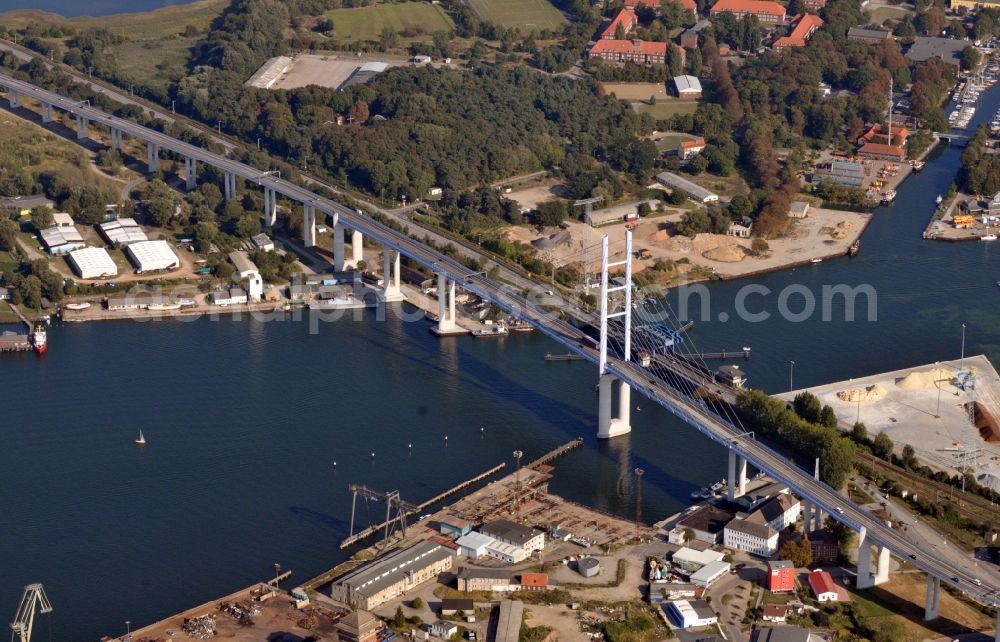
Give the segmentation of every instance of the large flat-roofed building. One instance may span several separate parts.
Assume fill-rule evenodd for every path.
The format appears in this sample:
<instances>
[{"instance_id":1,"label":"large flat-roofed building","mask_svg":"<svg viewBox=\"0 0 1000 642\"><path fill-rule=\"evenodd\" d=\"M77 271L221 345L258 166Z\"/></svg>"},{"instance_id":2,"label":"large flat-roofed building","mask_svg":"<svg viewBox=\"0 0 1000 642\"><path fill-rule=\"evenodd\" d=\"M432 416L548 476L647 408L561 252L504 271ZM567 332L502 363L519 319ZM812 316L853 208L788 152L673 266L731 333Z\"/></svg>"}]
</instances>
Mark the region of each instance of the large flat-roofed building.
<instances>
[{"instance_id":1,"label":"large flat-roofed building","mask_svg":"<svg viewBox=\"0 0 1000 642\"><path fill-rule=\"evenodd\" d=\"M117 276L118 272L117 266L106 250L102 248L92 247L86 247L69 252L69 261L71 266L81 279L93 279Z\"/></svg>"},{"instance_id":2,"label":"large flat-roofed building","mask_svg":"<svg viewBox=\"0 0 1000 642\"><path fill-rule=\"evenodd\" d=\"M511 585L512 571L501 569L483 569L467 567L463 567L456 573L458 590L465 592L478 591L491 591L504 590Z\"/></svg>"},{"instance_id":3,"label":"large flat-roofed building","mask_svg":"<svg viewBox=\"0 0 1000 642\"><path fill-rule=\"evenodd\" d=\"M681 628L685 629L712 625L718 621L718 617L705 600L679 600L667 604L666 609L668 614Z\"/></svg>"},{"instance_id":4,"label":"large flat-roofed building","mask_svg":"<svg viewBox=\"0 0 1000 642\"><path fill-rule=\"evenodd\" d=\"M753 642L823 642L825 638L811 633L808 629L792 626L783 626L779 627L758 629L752 638Z\"/></svg>"},{"instance_id":5,"label":"large flat-roofed building","mask_svg":"<svg viewBox=\"0 0 1000 642\"><path fill-rule=\"evenodd\" d=\"M138 224L133 218L126 217L103 223L98 226L102 235L108 243L122 247L125 247L131 244L148 240L148 237Z\"/></svg>"},{"instance_id":6,"label":"large flat-roofed building","mask_svg":"<svg viewBox=\"0 0 1000 642\"><path fill-rule=\"evenodd\" d=\"M710 13L713 17L725 12L731 13L738 17L749 15L755 15L761 23L774 24L784 23L786 14L784 6L778 3L767 0L719 0L711 8Z\"/></svg>"},{"instance_id":7,"label":"large flat-roofed building","mask_svg":"<svg viewBox=\"0 0 1000 642\"><path fill-rule=\"evenodd\" d=\"M487 556L487 549L496 541L492 537L473 531L459 537L455 542L459 548L459 553L473 560Z\"/></svg>"},{"instance_id":8,"label":"large flat-roofed building","mask_svg":"<svg viewBox=\"0 0 1000 642\"><path fill-rule=\"evenodd\" d=\"M331 597L360 609L370 610L443 573L452 570L454 557L451 550L431 541L424 541L408 548L396 551L386 556L373 560L335 580L331 587Z\"/></svg>"},{"instance_id":9,"label":"large flat-roofed building","mask_svg":"<svg viewBox=\"0 0 1000 642\"><path fill-rule=\"evenodd\" d=\"M495 642L517 642L520 638L520 633L523 616L523 602L519 600L505 600L500 603L495 639Z\"/></svg>"},{"instance_id":10,"label":"large flat-roofed building","mask_svg":"<svg viewBox=\"0 0 1000 642\"><path fill-rule=\"evenodd\" d=\"M671 559L672 563L688 571L696 571L710 563L723 560L725 553L709 549L699 551L688 547L683 547L674 553Z\"/></svg>"},{"instance_id":11,"label":"large flat-roofed building","mask_svg":"<svg viewBox=\"0 0 1000 642\"><path fill-rule=\"evenodd\" d=\"M718 195L678 175L671 172L661 172L656 178L658 182L672 190L678 190L690 199L703 204L718 202L719 198Z\"/></svg>"},{"instance_id":12,"label":"large flat-roofed building","mask_svg":"<svg viewBox=\"0 0 1000 642\"><path fill-rule=\"evenodd\" d=\"M527 550L519 546L498 540L492 539L485 549L486 555L510 564L516 564L528 558L530 554Z\"/></svg>"},{"instance_id":13,"label":"large flat-roofed building","mask_svg":"<svg viewBox=\"0 0 1000 642\"><path fill-rule=\"evenodd\" d=\"M905 55L908 60L918 62L933 58L937 58L947 63L957 66L961 65L961 53L965 48L975 46L970 42L951 38L920 36L916 36L911 46Z\"/></svg>"},{"instance_id":14,"label":"large flat-roofed building","mask_svg":"<svg viewBox=\"0 0 1000 642\"><path fill-rule=\"evenodd\" d=\"M230 252L229 257L230 262L234 265L236 273L240 279L248 278L254 274L259 273L259 269L250 259L245 251L238 250Z\"/></svg>"},{"instance_id":15,"label":"large flat-roofed building","mask_svg":"<svg viewBox=\"0 0 1000 642\"><path fill-rule=\"evenodd\" d=\"M153 271L176 269L180 264L179 259L165 240L151 240L131 244L126 248L127 254L135 267L137 273L143 273Z\"/></svg>"},{"instance_id":16,"label":"large flat-roofed building","mask_svg":"<svg viewBox=\"0 0 1000 642\"><path fill-rule=\"evenodd\" d=\"M76 227L59 227L57 226L41 230L39 234L42 241L49 253L56 255L65 254L77 249L85 247L82 235Z\"/></svg>"},{"instance_id":17,"label":"large flat-roofed building","mask_svg":"<svg viewBox=\"0 0 1000 642\"><path fill-rule=\"evenodd\" d=\"M43 195L28 195L8 198L0 199L0 209L7 208L14 210L20 216L26 216L30 214L31 210L37 207L46 207L50 208L54 207L54 202Z\"/></svg>"},{"instance_id":18,"label":"large flat-roofed building","mask_svg":"<svg viewBox=\"0 0 1000 642\"><path fill-rule=\"evenodd\" d=\"M711 562L692 574L689 579L696 586L707 588L730 572L731 566L728 562L719 560Z\"/></svg>"},{"instance_id":19,"label":"large flat-roofed building","mask_svg":"<svg viewBox=\"0 0 1000 642\"><path fill-rule=\"evenodd\" d=\"M840 159L834 159L828 168L822 168L815 171L813 177L813 181L816 185L822 182L829 182L852 187L862 187L866 176L865 168L863 163Z\"/></svg>"},{"instance_id":20,"label":"large flat-roofed building","mask_svg":"<svg viewBox=\"0 0 1000 642\"><path fill-rule=\"evenodd\" d=\"M545 544L545 534L541 531L506 520L501 519L484 525L478 530L483 534L491 537L498 541L520 547L530 552L543 549Z\"/></svg>"}]
</instances>

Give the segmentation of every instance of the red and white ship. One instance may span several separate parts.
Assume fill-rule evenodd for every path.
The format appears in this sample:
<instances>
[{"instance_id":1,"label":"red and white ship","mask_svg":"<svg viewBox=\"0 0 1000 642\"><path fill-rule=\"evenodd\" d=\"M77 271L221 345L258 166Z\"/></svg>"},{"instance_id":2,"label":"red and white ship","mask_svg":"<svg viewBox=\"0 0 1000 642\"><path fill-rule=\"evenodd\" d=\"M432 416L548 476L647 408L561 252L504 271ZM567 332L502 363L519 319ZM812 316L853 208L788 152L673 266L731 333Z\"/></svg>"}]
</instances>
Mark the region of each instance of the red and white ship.
<instances>
[{"instance_id":1,"label":"red and white ship","mask_svg":"<svg viewBox=\"0 0 1000 642\"><path fill-rule=\"evenodd\" d=\"M40 355L45 354L47 350L47 333L43 325L39 324L35 324L31 337L31 341L35 351Z\"/></svg>"}]
</instances>

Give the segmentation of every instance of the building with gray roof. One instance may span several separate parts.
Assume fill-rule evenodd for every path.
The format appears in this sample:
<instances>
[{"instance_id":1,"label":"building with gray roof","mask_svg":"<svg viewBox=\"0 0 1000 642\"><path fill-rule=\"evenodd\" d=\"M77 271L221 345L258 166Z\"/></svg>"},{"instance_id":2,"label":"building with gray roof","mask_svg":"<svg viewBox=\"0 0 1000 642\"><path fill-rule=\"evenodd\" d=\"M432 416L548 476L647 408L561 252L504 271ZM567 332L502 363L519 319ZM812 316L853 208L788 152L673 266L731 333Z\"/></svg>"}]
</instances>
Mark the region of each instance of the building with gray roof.
<instances>
[{"instance_id":1,"label":"building with gray roof","mask_svg":"<svg viewBox=\"0 0 1000 642\"><path fill-rule=\"evenodd\" d=\"M973 45L968 41L949 38L917 36L905 56L908 60L919 62L933 58L938 58L953 65L960 66L961 60L961 54L964 49Z\"/></svg>"},{"instance_id":2,"label":"building with gray roof","mask_svg":"<svg viewBox=\"0 0 1000 642\"><path fill-rule=\"evenodd\" d=\"M395 551L361 566L334 581L331 587L331 598L361 609L370 610L443 573L452 569L454 557L451 550L432 541L425 540L408 548Z\"/></svg>"},{"instance_id":3,"label":"building with gray roof","mask_svg":"<svg viewBox=\"0 0 1000 642\"><path fill-rule=\"evenodd\" d=\"M718 195L696 184L691 181L671 172L662 172L656 176L658 182L672 190L678 190L694 201L705 204L719 201Z\"/></svg>"}]
</instances>

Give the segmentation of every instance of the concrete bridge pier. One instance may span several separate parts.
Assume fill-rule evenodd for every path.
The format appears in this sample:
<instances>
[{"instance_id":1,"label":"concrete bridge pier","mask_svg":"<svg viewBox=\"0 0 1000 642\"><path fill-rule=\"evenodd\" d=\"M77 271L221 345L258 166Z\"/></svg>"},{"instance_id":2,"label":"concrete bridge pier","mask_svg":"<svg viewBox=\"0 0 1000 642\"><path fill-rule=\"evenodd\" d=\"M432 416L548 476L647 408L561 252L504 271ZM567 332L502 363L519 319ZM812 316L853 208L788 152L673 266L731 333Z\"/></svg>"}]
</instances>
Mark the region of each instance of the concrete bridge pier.
<instances>
[{"instance_id":1,"label":"concrete bridge pier","mask_svg":"<svg viewBox=\"0 0 1000 642\"><path fill-rule=\"evenodd\" d=\"M82 116L78 115L76 117L76 124L77 140L82 140L88 137L87 128L89 123L87 119Z\"/></svg>"},{"instance_id":2,"label":"concrete bridge pier","mask_svg":"<svg viewBox=\"0 0 1000 642\"><path fill-rule=\"evenodd\" d=\"M120 152L122 148L122 131L116 128L110 128L111 144L111 149L115 150Z\"/></svg>"},{"instance_id":3,"label":"concrete bridge pier","mask_svg":"<svg viewBox=\"0 0 1000 642\"><path fill-rule=\"evenodd\" d=\"M265 188L264 193L264 222L267 227L272 227L276 221L276 194L274 190L269 188Z\"/></svg>"},{"instance_id":4,"label":"concrete bridge pier","mask_svg":"<svg viewBox=\"0 0 1000 642\"><path fill-rule=\"evenodd\" d=\"M885 547L879 546L875 548L877 549L876 570L873 584L878 585L888 581L889 577L889 571L891 556L889 549Z\"/></svg>"},{"instance_id":5,"label":"concrete bridge pier","mask_svg":"<svg viewBox=\"0 0 1000 642\"><path fill-rule=\"evenodd\" d=\"M746 493L747 477L747 461L734 450L730 449L729 454L727 494L730 501L742 496Z\"/></svg>"},{"instance_id":6,"label":"concrete bridge pier","mask_svg":"<svg viewBox=\"0 0 1000 642\"><path fill-rule=\"evenodd\" d=\"M400 285L400 253L388 248L384 248L383 255L383 290L381 294L381 298L383 302L391 302L404 300Z\"/></svg>"},{"instance_id":7,"label":"concrete bridge pier","mask_svg":"<svg viewBox=\"0 0 1000 642\"><path fill-rule=\"evenodd\" d=\"M17 108L21 107L20 94L19 92L12 90L8 90L8 98L9 104L11 108Z\"/></svg>"},{"instance_id":8,"label":"concrete bridge pier","mask_svg":"<svg viewBox=\"0 0 1000 642\"><path fill-rule=\"evenodd\" d=\"M877 545L877 567L874 576L871 570L871 554L873 545L867 538L867 531L863 526L858 534L857 571L856 586L861 589L870 588L883 583L889 579L889 573L890 553L888 549Z\"/></svg>"},{"instance_id":9,"label":"concrete bridge pier","mask_svg":"<svg viewBox=\"0 0 1000 642\"><path fill-rule=\"evenodd\" d=\"M151 142L147 142L147 162L148 172L152 173L159 169L159 146Z\"/></svg>"},{"instance_id":10,"label":"concrete bridge pier","mask_svg":"<svg viewBox=\"0 0 1000 642\"><path fill-rule=\"evenodd\" d=\"M802 500L802 508L803 530L805 534L807 534L812 531L813 509L811 502L807 500Z\"/></svg>"},{"instance_id":11,"label":"concrete bridge pier","mask_svg":"<svg viewBox=\"0 0 1000 642\"><path fill-rule=\"evenodd\" d=\"M826 516L824 511L818 507L816 507L814 518L814 526L813 530L819 530L823 528Z\"/></svg>"},{"instance_id":12,"label":"concrete bridge pier","mask_svg":"<svg viewBox=\"0 0 1000 642\"><path fill-rule=\"evenodd\" d=\"M46 103L42 103L42 123L50 123L53 119L53 108L51 104Z\"/></svg>"},{"instance_id":13,"label":"concrete bridge pier","mask_svg":"<svg viewBox=\"0 0 1000 642\"><path fill-rule=\"evenodd\" d=\"M347 259L345 251L345 237L344 239L345 227L339 221L339 216L334 223L334 267L335 271L342 271L352 269L356 269L357 265L363 258L363 241L362 234L356 230L351 230L351 257Z\"/></svg>"},{"instance_id":14,"label":"concrete bridge pier","mask_svg":"<svg viewBox=\"0 0 1000 642\"><path fill-rule=\"evenodd\" d=\"M315 206L308 204L303 204L303 240L304 246L308 248L316 246L316 213Z\"/></svg>"},{"instance_id":15,"label":"concrete bridge pier","mask_svg":"<svg viewBox=\"0 0 1000 642\"><path fill-rule=\"evenodd\" d=\"M599 386L599 421L597 438L606 439L629 433L631 429L630 420L630 385L609 374L600 375ZM618 383L618 415L613 415L612 405L613 387L614 383Z\"/></svg>"},{"instance_id":16,"label":"concrete bridge pier","mask_svg":"<svg viewBox=\"0 0 1000 642\"><path fill-rule=\"evenodd\" d=\"M939 607L940 579L934 576L928 575L927 582L927 591L925 603L925 610L924 621L930 621L936 619L939 615ZM1000 635L1000 630L997 634Z\"/></svg>"},{"instance_id":17,"label":"concrete bridge pier","mask_svg":"<svg viewBox=\"0 0 1000 642\"><path fill-rule=\"evenodd\" d=\"M197 187L197 159L185 157L185 172L186 190L191 191Z\"/></svg>"},{"instance_id":18,"label":"concrete bridge pier","mask_svg":"<svg viewBox=\"0 0 1000 642\"><path fill-rule=\"evenodd\" d=\"M458 326L456 319L455 283L443 273L438 273L438 285L437 289L438 305L438 325L431 330L441 336L465 333L465 330Z\"/></svg>"},{"instance_id":19,"label":"concrete bridge pier","mask_svg":"<svg viewBox=\"0 0 1000 642\"><path fill-rule=\"evenodd\" d=\"M225 201L229 202L236 196L237 188L237 177L234 173L228 172L224 172L224 189Z\"/></svg>"}]
</instances>

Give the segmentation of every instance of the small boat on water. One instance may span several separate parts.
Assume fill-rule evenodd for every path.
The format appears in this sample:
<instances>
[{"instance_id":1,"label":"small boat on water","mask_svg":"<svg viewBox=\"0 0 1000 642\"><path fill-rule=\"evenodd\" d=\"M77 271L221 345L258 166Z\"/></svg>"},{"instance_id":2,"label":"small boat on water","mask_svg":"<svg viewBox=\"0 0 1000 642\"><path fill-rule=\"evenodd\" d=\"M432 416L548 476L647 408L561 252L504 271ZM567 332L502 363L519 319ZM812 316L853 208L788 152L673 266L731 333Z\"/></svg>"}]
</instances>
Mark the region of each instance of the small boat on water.
<instances>
[{"instance_id":1,"label":"small boat on water","mask_svg":"<svg viewBox=\"0 0 1000 642\"><path fill-rule=\"evenodd\" d=\"M473 330L471 333L473 337L480 338L484 338L506 336L509 332L506 326L502 323L483 327L479 329Z\"/></svg>"},{"instance_id":2,"label":"small boat on water","mask_svg":"<svg viewBox=\"0 0 1000 642\"><path fill-rule=\"evenodd\" d=\"M533 326L526 322L518 320L514 322L510 325L509 330L513 332L532 332L536 329Z\"/></svg>"},{"instance_id":3,"label":"small boat on water","mask_svg":"<svg viewBox=\"0 0 1000 642\"><path fill-rule=\"evenodd\" d=\"M856 255L860 252L860 239L857 239L848 249L848 257L852 257Z\"/></svg>"},{"instance_id":4,"label":"small boat on water","mask_svg":"<svg viewBox=\"0 0 1000 642\"><path fill-rule=\"evenodd\" d=\"M986 234L980 237L981 242L982 241L994 241L998 238L996 234L995 234L989 233L991 234Z\"/></svg>"},{"instance_id":5,"label":"small boat on water","mask_svg":"<svg viewBox=\"0 0 1000 642\"><path fill-rule=\"evenodd\" d=\"M822 262L822 258L814 258L810 260L810 263L817 264L815 263L820 263Z\"/></svg>"},{"instance_id":6,"label":"small boat on water","mask_svg":"<svg viewBox=\"0 0 1000 642\"><path fill-rule=\"evenodd\" d=\"M68 310L78 311L87 309L91 307L91 303L87 302L79 302L77 303L67 303L63 306Z\"/></svg>"},{"instance_id":7,"label":"small boat on water","mask_svg":"<svg viewBox=\"0 0 1000 642\"><path fill-rule=\"evenodd\" d=\"M31 337L31 342L34 349L39 355L44 355L47 351L47 333L44 327L40 322L34 325Z\"/></svg>"},{"instance_id":8,"label":"small boat on water","mask_svg":"<svg viewBox=\"0 0 1000 642\"><path fill-rule=\"evenodd\" d=\"M897 191L889 189L882 193L881 202L887 205L892 203L895 199L897 195Z\"/></svg>"},{"instance_id":9,"label":"small boat on water","mask_svg":"<svg viewBox=\"0 0 1000 642\"><path fill-rule=\"evenodd\" d=\"M942 203L943 199L943 198L940 194L936 197L935 202L935 203L939 205Z\"/></svg>"},{"instance_id":10,"label":"small boat on water","mask_svg":"<svg viewBox=\"0 0 1000 642\"><path fill-rule=\"evenodd\" d=\"M913 172L920 172L924 169L926 165L926 161L911 161Z\"/></svg>"},{"instance_id":11,"label":"small boat on water","mask_svg":"<svg viewBox=\"0 0 1000 642\"><path fill-rule=\"evenodd\" d=\"M134 443L138 445L145 445L146 441L142 431L140 428L138 438L134 440Z\"/></svg>"}]
</instances>

